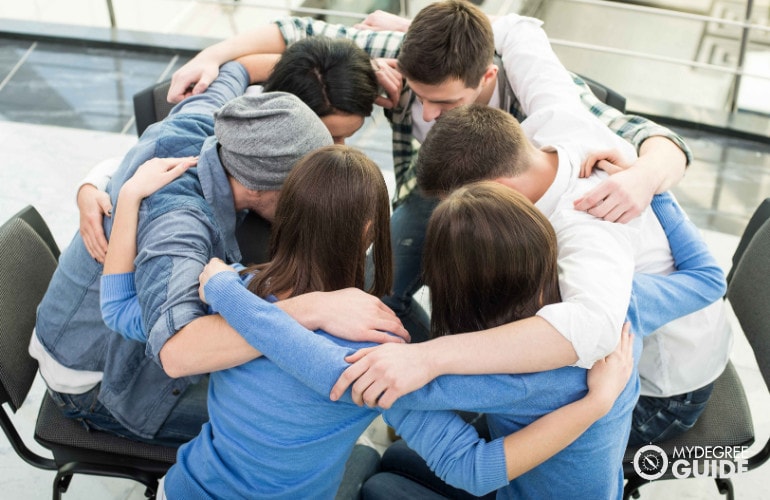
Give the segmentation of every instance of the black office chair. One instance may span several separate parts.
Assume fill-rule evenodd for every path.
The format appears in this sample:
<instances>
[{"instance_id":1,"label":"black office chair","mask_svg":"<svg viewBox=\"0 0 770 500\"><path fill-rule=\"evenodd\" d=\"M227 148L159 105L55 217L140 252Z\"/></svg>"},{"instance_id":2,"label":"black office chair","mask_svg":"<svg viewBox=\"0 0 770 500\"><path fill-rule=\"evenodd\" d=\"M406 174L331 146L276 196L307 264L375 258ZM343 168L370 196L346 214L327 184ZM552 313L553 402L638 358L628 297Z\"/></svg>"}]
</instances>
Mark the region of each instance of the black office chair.
<instances>
[{"instance_id":1,"label":"black office chair","mask_svg":"<svg viewBox=\"0 0 770 500\"><path fill-rule=\"evenodd\" d=\"M727 297L755 356L766 387L770 391L770 297L767 278L770 274L770 198L759 206L746 229L733 257L733 266L729 275ZM659 444L668 457L673 457L675 448L680 451L694 446L702 448L708 446L738 449L751 446L755 439L752 417L744 389L732 363L728 363L723 373L717 380L711 397L705 410L692 429L678 437ZM624 499L639 498L639 488L649 481L640 477L634 469L634 456L641 447L632 447L627 450L624 459L624 475L628 481L624 490ZM764 464L770 457L770 439L760 451L748 458L747 469L752 470ZM716 476L715 480L718 491L732 500L735 494L730 478ZM670 467L658 480L676 479Z\"/></svg>"},{"instance_id":2,"label":"black office chair","mask_svg":"<svg viewBox=\"0 0 770 500\"><path fill-rule=\"evenodd\" d=\"M44 240L50 232L33 207L28 207L0 227L0 402L3 406L0 412L0 423L13 448L24 461L39 468L56 472L53 485L53 498L58 500L67 489L74 473L132 479L145 485L147 498L155 498L158 480L175 461L176 449L144 444L97 431L89 431L75 421L64 417L48 395L44 396L38 416L34 436L36 441L52 452L53 458L41 456L30 450L16 428L7 407L15 414L27 397L37 372L37 362L27 352L36 317L36 309L46 290L57 264L51 245ZM38 233L26 220L33 211L39 220L37 226Z\"/></svg>"},{"instance_id":3,"label":"black office chair","mask_svg":"<svg viewBox=\"0 0 770 500\"><path fill-rule=\"evenodd\" d=\"M148 126L166 117L175 105L167 102L166 98L171 80L167 80L148 87L140 91L133 96L134 111L137 134L139 137Z\"/></svg>"},{"instance_id":4,"label":"black office chair","mask_svg":"<svg viewBox=\"0 0 770 500\"><path fill-rule=\"evenodd\" d=\"M770 198L766 198L758 207L753 214L746 227L732 258L732 265L727 277L727 282L730 283L738 263L742 257L743 253L756 232L765 222L770 219Z\"/></svg>"},{"instance_id":5,"label":"black office chair","mask_svg":"<svg viewBox=\"0 0 770 500\"><path fill-rule=\"evenodd\" d=\"M44 220L37 210L33 206L29 205L10 218L12 219L19 218L25 221L42 239L47 245L56 260L58 260L60 253L59 248L53 236Z\"/></svg>"}]
</instances>

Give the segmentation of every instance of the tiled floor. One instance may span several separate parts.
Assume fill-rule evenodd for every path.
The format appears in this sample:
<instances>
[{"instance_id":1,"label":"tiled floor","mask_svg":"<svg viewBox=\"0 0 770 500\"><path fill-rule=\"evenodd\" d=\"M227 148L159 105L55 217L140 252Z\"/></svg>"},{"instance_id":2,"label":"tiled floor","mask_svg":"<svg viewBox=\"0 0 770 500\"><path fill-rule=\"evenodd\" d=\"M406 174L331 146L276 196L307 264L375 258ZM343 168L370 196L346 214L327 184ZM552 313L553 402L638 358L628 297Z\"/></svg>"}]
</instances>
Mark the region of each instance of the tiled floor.
<instances>
[{"instance_id":1,"label":"tiled floor","mask_svg":"<svg viewBox=\"0 0 770 500\"><path fill-rule=\"evenodd\" d=\"M73 196L76 183L92 165L104 158L122 154L135 142L131 98L134 92L168 76L186 58L154 53L81 47L33 40L27 41L0 38L0 175L0 222L30 202L36 206L47 220L60 246L65 246L79 222ZM695 160L675 192L694 221L702 228L712 251L727 269L732 252L753 208L770 193L770 145L689 129L678 129L693 150ZM46 498L54 474L37 471L19 460L4 438L0 438L0 486L3 498ZM732 357L746 385L757 426L757 443L764 443L770 435L770 400L744 339L739 334ZM79 477L74 480L66 498L142 498L142 489L128 481ZM371 155L382 166L392 187L392 174L387 127L382 116L376 116L351 142ZM642 491L642 498L719 498L709 480L692 480L646 486ZM212 10L195 12L179 8L181 1L154 2L152 23L163 22L167 31L171 24L197 23ZM767 466L736 479L737 499L767 498ZM30 436L42 388L38 380L31 397L16 419ZM19 2L20 8L56 12L56 1ZM104 2L92 0L80 21L97 19ZM226 17L210 16L213 36L226 26ZM141 2L136 2L136 15L124 13L122 17L140 23ZM377 426L369 437L380 445L385 438ZM66 21L72 12L59 12L59 19ZM2 17L9 4L4 2L0 9ZM126 9L129 3L115 3Z\"/></svg>"}]
</instances>

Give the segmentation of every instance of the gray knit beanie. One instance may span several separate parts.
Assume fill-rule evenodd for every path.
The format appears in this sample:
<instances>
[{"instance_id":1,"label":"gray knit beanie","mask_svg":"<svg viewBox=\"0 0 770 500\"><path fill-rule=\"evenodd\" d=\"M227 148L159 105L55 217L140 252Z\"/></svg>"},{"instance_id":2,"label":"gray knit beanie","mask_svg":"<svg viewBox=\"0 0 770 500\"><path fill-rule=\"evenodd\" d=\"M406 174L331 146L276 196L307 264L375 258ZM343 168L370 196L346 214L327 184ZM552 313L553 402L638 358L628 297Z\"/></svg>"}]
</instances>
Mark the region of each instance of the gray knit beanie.
<instances>
[{"instance_id":1,"label":"gray knit beanie","mask_svg":"<svg viewBox=\"0 0 770 500\"><path fill-rule=\"evenodd\" d=\"M258 191L279 190L295 162L308 153L320 147L333 144L332 137L319 117L295 95L283 92L270 92L257 95L244 95L225 104L215 115L215 135L220 146L219 155L225 170L247 189Z\"/></svg>"}]
</instances>

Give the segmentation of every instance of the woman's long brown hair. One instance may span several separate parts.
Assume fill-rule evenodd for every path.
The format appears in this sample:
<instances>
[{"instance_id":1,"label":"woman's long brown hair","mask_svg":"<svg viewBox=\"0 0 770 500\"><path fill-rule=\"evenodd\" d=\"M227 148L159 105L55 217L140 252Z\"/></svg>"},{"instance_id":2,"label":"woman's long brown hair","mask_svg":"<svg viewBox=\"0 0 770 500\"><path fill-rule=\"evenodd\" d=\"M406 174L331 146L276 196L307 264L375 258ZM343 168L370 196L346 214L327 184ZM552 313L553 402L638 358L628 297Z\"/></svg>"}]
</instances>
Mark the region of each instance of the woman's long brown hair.
<instances>
[{"instance_id":1,"label":"woman's long brown hair","mask_svg":"<svg viewBox=\"0 0 770 500\"><path fill-rule=\"evenodd\" d=\"M548 219L522 195L512 189L493 182L478 182L456 190L437 207L430 220L426 234L424 253L424 278L430 292L432 310L431 333L433 337L450 334L483 330L531 316L544 305L561 301L558 284L556 235Z\"/></svg>"},{"instance_id":2,"label":"woman's long brown hair","mask_svg":"<svg viewBox=\"0 0 770 500\"><path fill-rule=\"evenodd\" d=\"M351 287L364 288L365 264L367 248L372 245L374 269L374 280L369 292L378 296L389 294L392 284L392 255L390 241L388 192L382 174L374 162L358 150L340 144L319 149L303 157L292 169L282 188L271 233L270 262L249 268L247 272L258 271L247 287L259 296L288 294L292 296L314 291L331 291Z\"/></svg>"}]
</instances>

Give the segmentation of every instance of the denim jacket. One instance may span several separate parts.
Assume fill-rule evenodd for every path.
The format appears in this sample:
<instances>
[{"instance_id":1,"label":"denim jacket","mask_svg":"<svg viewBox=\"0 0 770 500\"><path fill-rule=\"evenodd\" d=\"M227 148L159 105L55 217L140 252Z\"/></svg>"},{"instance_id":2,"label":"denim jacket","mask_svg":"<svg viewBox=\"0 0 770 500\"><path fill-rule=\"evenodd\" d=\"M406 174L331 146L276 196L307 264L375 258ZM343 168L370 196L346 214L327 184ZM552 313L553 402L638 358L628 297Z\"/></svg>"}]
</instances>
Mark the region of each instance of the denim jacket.
<instances>
[{"instance_id":1,"label":"denim jacket","mask_svg":"<svg viewBox=\"0 0 770 500\"><path fill-rule=\"evenodd\" d=\"M208 312L198 297L198 276L211 257L218 257L228 262L238 262L241 256L234 234L238 219L228 179L218 157L213 115L226 102L242 94L249 82L245 69L237 63L229 63L221 68L220 76L205 93L187 99L173 109L168 118L149 128L126 156L108 188L114 205L123 183L146 161L155 157L180 157L201 154L197 167L146 199L141 205L137 238L136 285L144 324L148 331L148 344L129 340L108 329L102 319L99 302L99 285L103 267L88 254L79 232L63 254L49 288L38 309L36 334L48 353L67 368L104 372L98 399L123 426L140 436L151 439L167 417L178 397L197 377L169 378L159 364L158 353L168 339L184 326ZM105 233L110 235L111 219L105 218Z\"/></svg>"}]
</instances>

